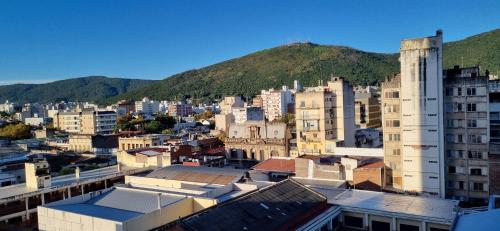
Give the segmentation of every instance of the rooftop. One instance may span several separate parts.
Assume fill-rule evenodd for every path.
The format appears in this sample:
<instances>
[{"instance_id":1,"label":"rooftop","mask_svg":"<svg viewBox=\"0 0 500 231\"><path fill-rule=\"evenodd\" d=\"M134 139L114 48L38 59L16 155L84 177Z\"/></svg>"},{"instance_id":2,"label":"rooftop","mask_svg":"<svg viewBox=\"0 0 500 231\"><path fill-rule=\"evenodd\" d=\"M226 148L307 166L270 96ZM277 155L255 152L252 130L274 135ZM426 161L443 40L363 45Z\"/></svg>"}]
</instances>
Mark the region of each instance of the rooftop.
<instances>
[{"instance_id":1,"label":"rooftop","mask_svg":"<svg viewBox=\"0 0 500 231\"><path fill-rule=\"evenodd\" d=\"M358 211L366 210L373 214L379 213L396 217L404 216L407 217L415 217L422 220L446 222L451 225L455 219L458 206L458 201L424 197L412 196L379 192L366 191L360 190L352 190L316 187L315 187L313 185L312 189L325 195L328 199L328 203L341 206L345 211L350 209Z\"/></svg>"},{"instance_id":2,"label":"rooftop","mask_svg":"<svg viewBox=\"0 0 500 231\"><path fill-rule=\"evenodd\" d=\"M295 172L295 160L290 158L271 158L264 161L263 161L252 167L255 170L263 171L284 172L291 173Z\"/></svg>"},{"instance_id":3,"label":"rooftop","mask_svg":"<svg viewBox=\"0 0 500 231\"><path fill-rule=\"evenodd\" d=\"M234 230L264 230L291 229L306 221L307 216L324 210L328 208L325 197L292 180L286 180L276 184L228 201L205 210L200 213L191 216L181 221L181 225L184 229L192 231L197 230L210 230L214 231L231 229Z\"/></svg>"},{"instance_id":4,"label":"rooftop","mask_svg":"<svg viewBox=\"0 0 500 231\"><path fill-rule=\"evenodd\" d=\"M236 182L244 176L246 170L227 168L206 167L200 166L193 166L173 165L158 169L148 174L146 177L183 181L184 181L213 184L218 184L225 185Z\"/></svg>"},{"instance_id":5,"label":"rooftop","mask_svg":"<svg viewBox=\"0 0 500 231\"><path fill-rule=\"evenodd\" d=\"M489 211L473 213L460 216L455 226L455 231L469 231L467 230L482 231L497 230L498 226L498 220L500 216L500 209L489 210Z\"/></svg>"},{"instance_id":6,"label":"rooftop","mask_svg":"<svg viewBox=\"0 0 500 231\"><path fill-rule=\"evenodd\" d=\"M53 176L51 180L52 188L60 187L73 184L81 181L97 179L106 177L118 174L120 174L116 166L107 167L88 171L83 171L80 173L80 177L78 180L75 176L75 174L70 174L62 176L54 177ZM0 188L0 201L8 198L21 195L27 193L46 190L47 189L38 189L28 188L25 183L21 184L17 184Z\"/></svg>"}]
</instances>

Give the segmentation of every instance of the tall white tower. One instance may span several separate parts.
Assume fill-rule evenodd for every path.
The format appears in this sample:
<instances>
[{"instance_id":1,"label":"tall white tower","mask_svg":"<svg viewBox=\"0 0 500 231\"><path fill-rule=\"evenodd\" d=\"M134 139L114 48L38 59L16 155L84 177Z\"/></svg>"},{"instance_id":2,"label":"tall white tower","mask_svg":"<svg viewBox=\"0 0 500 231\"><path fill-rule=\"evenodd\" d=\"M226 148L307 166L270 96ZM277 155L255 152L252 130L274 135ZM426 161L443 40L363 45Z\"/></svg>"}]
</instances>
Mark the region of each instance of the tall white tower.
<instances>
[{"instance_id":1,"label":"tall white tower","mask_svg":"<svg viewBox=\"0 0 500 231\"><path fill-rule=\"evenodd\" d=\"M443 101L442 50L442 31L438 30L435 36L423 38L403 40L401 44L400 54L401 70L401 125L402 162L403 190L434 194L444 198L445 193L444 158Z\"/></svg>"}]
</instances>

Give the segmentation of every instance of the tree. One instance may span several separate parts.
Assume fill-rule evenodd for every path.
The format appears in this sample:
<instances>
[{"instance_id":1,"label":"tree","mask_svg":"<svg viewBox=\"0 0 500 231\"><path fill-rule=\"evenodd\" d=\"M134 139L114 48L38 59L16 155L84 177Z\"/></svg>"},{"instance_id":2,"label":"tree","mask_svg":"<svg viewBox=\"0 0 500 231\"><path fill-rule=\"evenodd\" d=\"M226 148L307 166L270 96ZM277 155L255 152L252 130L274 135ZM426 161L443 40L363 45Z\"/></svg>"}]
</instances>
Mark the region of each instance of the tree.
<instances>
[{"instance_id":1,"label":"tree","mask_svg":"<svg viewBox=\"0 0 500 231\"><path fill-rule=\"evenodd\" d=\"M279 121L288 124L286 125L291 125L295 123L295 115L291 113L287 113L283 114L279 120Z\"/></svg>"},{"instance_id":2,"label":"tree","mask_svg":"<svg viewBox=\"0 0 500 231\"><path fill-rule=\"evenodd\" d=\"M4 137L12 139L23 139L30 138L31 136L31 131L30 126L20 123L16 124L10 124L2 128L0 128L0 137Z\"/></svg>"},{"instance_id":3,"label":"tree","mask_svg":"<svg viewBox=\"0 0 500 231\"><path fill-rule=\"evenodd\" d=\"M198 114L197 113L194 117L196 121L204 120L212 118L214 115L212 111L205 111L202 113Z\"/></svg>"},{"instance_id":4,"label":"tree","mask_svg":"<svg viewBox=\"0 0 500 231\"><path fill-rule=\"evenodd\" d=\"M176 122L174 117L170 116L161 114L157 114L155 118L155 121L157 121L161 123L163 127L163 129L169 128L173 128Z\"/></svg>"},{"instance_id":5,"label":"tree","mask_svg":"<svg viewBox=\"0 0 500 231\"><path fill-rule=\"evenodd\" d=\"M162 124L158 121L154 120L149 122L144 125L144 129L146 133L158 133L162 132L163 128Z\"/></svg>"},{"instance_id":6,"label":"tree","mask_svg":"<svg viewBox=\"0 0 500 231\"><path fill-rule=\"evenodd\" d=\"M133 118L130 114L128 114L124 116L118 117L117 122L117 124L115 128L115 131L126 131L135 130L135 128L131 122Z\"/></svg>"}]
</instances>

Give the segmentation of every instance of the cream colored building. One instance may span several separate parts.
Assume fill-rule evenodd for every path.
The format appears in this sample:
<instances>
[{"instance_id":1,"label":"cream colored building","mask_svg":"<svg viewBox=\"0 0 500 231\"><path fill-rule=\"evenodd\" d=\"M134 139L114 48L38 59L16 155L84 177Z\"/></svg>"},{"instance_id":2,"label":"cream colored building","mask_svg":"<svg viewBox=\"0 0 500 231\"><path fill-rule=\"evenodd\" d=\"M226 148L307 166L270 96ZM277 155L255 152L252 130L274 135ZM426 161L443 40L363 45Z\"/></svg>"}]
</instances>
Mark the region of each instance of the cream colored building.
<instances>
[{"instance_id":1,"label":"cream colored building","mask_svg":"<svg viewBox=\"0 0 500 231\"><path fill-rule=\"evenodd\" d=\"M54 125L57 129L65 131L69 133L86 134L112 134L114 129L116 125L116 118L117 120L116 112L110 111L79 110L74 112L60 112L56 114L53 121Z\"/></svg>"},{"instance_id":2,"label":"cream colored building","mask_svg":"<svg viewBox=\"0 0 500 231\"><path fill-rule=\"evenodd\" d=\"M158 146L163 145L163 143L167 140L168 136L167 135L159 134L149 134L145 135L141 135L130 137L120 137L118 142L119 144L118 148L120 151L123 150L137 149L142 148L146 148L154 146Z\"/></svg>"},{"instance_id":3,"label":"cream colored building","mask_svg":"<svg viewBox=\"0 0 500 231\"><path fill-rule=\"evenodd\" d=\"M231 124L225 142L225 146L227 153L227 158L231 160L236 160L240 161L251 160L263 161L271 157L285 157L289 156L288 150L289 150L288 142L291 136L286 124L278 122L252 121L248 121L242 124Z\"/></svg>"},{"instance_id":4,"label":"cream colored building","mask_svg":"<svg viewBox=\"0 0 500 231\"><path fill-rule=\"evenodd\" d=\"M171 165L171 160L170 149L164 148L157 147L153 148L148 148L129 150L122 150L117 153L117 162L122 166L137 168L154 167L165 167Z\"/></svg>"},{"instance_id":5,"label":"cream colored building","mask_svg":"<svg viewBox=\"0 0 500 231\"><path fill-rule=\"evenodd\" d=\"M335 147L345 146L354 148L355 144L354 99L353 87L341 77L332 77L327 86L322 86L307 88L302 92L296 93L295 115L297 136L297 145L299 154L322 154L334 152Z\"/></svg>"},{"instance_id":6,"label":"cream colored building","mask_svg":"<svg viewBox=\"0 0 500 231\"><path fill-rule=\"evenodd\" d=\"M50 170L48 162L45 160L36 160L33 162L26 162L25 164L26 186L27 188L32 189L38 189L47 188L51 187L51 181Z\"/></svg>"},{"instance_id":7,"label":"cream colored building","mask_svg":"<svg viewBox=\"0 0 500 231\"><path fill-rule=\"evenodd\" d=\"M220 114L229 114L232 112L232 108L237 107L242 107L244 106L244 102L242 101L241 97L237 96L228 96L224 98L224 100L219 103L220 110Z\"/></svg>"},{"instance_id":8,"label":"cream colored building","mask_svg":"<svg viewBox=\"0 0 500 231\"><path fill-rule=\"evenodd\" d=\"M269 121L273 121L278 119L288 111L288 106L294 104L294 94L285 86L283 86L282 89L276 89L262 90L260 96L262 99L262 107L264 111L266 119Z\"/></svg>"},{"instance_id":9,"label":"cream colored building","mask_svg":"<svg viewBox=\"0 0 500 231\"><path fill-rule=\"evenodd\" d=\"M400 120L396 118L387 118L384 111L384 127L400 128L400 133L390 133L384 129L384 144L386 139L392 139L396 142L390 146L384 145L385 155L397 154L401 155L401 173L402 179L399 190L436 195L443 198L445 194L444 130L443 125L444 120L443 105L442 32L438 31L435 36L401 41L400 57L401 65L401 87L399 91L400 103ZM398 141L400 141L400 153L395 152ZM392 160L385 160L386 164ZM399 159L395 156L394 160Z\"/></svg>"}]
</instances>

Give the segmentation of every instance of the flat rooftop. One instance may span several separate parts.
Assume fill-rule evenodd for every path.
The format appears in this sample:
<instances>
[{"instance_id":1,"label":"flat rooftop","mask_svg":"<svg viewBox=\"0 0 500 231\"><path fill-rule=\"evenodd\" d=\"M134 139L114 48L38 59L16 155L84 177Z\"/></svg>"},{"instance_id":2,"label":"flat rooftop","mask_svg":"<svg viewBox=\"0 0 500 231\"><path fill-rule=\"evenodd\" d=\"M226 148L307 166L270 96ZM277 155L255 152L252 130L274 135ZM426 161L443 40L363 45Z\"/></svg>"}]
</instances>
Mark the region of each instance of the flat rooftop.
<instances>
[{"instance_id":1,"label":"flat rooftop","mask_svg":"<svg viewBox=\"0 0 500 231\"><path fill-rule=\"evenodd\" d=\"M182 200L187 197L177 195L144 190L125 187L115 187L109 191L84 202L80 203L47 205L45 207L67 212L110 220L123 222L144 214L149 213L158 209L158 201L160 198L160 204L162 208Z\"/></svg>"},{"instance_id":2,"label":"flat rooftop","mask_svg":"<svg viewBox=\"0 0 500 231\"><path fill-rule=\"evenodd\" d=\"M487 211L474 213L473 213L460 216L455 226L455 231L467 231L471 230L478 231L484 231L497 230L499 227L500 209L495 209Z\"/></svg>"},{"instance_id":3,"label":"flat rooftop","mask_svg":"<svg viewBox=\"0 0 500 231\"><path fill-rule=\"evenodd\" d=\"M445 222L451 225L455 219L458 209L458 201L435 198L422 197L379 192L356 190L341 189L314 187L310 188L326 196L329 204L338 205L342 207L342 209L349 210L368 211L373 214L379 213L388 216L398 217L403 215L406 217L414 217L423 220L435 220L441 223Z\"/></svg>"},{"instance_id":4,"label":"flat rooftop","mask_svg":"<svg viewBox=\"0 0 500 231\"><path fill-rule=\"evenodd\" d=\"M88 181L97 180L114 175L120 174L116 165L98 169L86 171L82 171L78 180L74 174L70 174L56 177L52 177L51 181L52 187L43 189L38 189L28 188L25 183L8 186L4 187L0 187L0 200L22 195L22 194L48 190L52 188L62 187L68 185L74 184L80 181Z\"/></svg>"}]
</instances>

